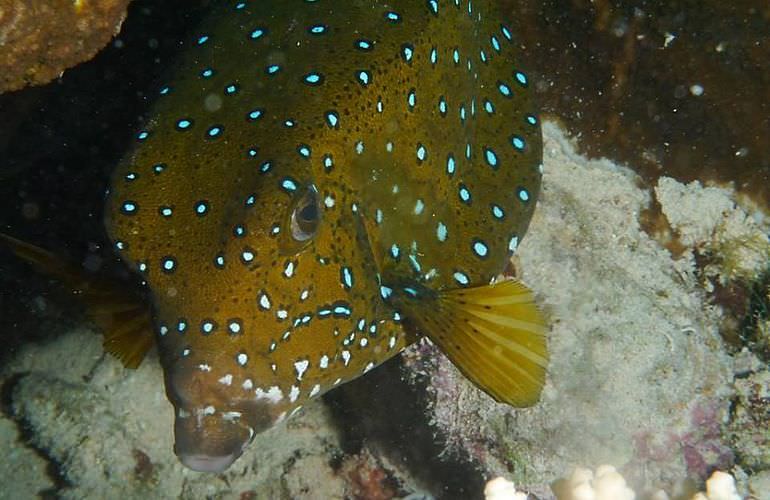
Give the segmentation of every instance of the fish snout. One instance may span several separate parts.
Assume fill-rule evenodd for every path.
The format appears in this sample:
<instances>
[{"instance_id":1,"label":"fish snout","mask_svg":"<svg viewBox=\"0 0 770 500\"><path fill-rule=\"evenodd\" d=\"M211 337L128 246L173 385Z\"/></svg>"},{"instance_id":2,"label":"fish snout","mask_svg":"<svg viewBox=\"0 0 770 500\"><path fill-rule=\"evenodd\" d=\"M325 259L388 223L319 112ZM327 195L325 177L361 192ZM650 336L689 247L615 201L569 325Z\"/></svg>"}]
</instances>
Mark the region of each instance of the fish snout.
<instances>
[{"instance_id":1,"label":"fish snout","mask_svg":"<svg viewBox=\"0 0 770 500\"><path fill-rule=\"evenodd\" d=\"M193 414L178 411L174 429L175 438L174 451L178 458L186 467L199 472L209 472L216 473L225 471L233 462L239 458L253 437L254 431L249 427L235 420L231 420L225 415L215 413L207 414L210 410L206 407Z\"/></svg>"},{"instance_id":2,"label":"fish snout","mask_svg":"<svg viewBox=\"0 0 770 500\"><path fill-rule=\"evenodd\" d=\"M201 472L222 472L238 459L255 435L270 427L275 421L275 410L263 402L258 402L251 398L244 398L241 391L231 389L230 385L221 383L217 376L206 370L183 364L178 364L166 371L166 386L167 394L176 411L174 430L175 438L174 451L182 463L190 469Z\"/></svg>"}]
</instances>

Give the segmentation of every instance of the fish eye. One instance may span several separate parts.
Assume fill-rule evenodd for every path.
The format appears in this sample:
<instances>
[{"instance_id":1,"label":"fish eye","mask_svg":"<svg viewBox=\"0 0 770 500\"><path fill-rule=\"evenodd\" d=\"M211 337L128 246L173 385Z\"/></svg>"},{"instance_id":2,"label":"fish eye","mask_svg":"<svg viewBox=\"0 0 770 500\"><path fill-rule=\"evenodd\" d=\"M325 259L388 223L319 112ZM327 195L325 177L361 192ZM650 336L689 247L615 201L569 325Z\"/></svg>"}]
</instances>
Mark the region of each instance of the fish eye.
<instances>
[{"instance_id":1,"label":"fish eye","mask_svg":"<svg viewBox=\"0 0 770 500\"><path fill-rule=\"evenodd\" d=\"M296 203L293 209L290 222L291 234L294 240L298 242L304 242L312 238L316 233L320 220L320 211L318 205L318 193L315 186L310 185Z\"/></svg>"}]
</instances>

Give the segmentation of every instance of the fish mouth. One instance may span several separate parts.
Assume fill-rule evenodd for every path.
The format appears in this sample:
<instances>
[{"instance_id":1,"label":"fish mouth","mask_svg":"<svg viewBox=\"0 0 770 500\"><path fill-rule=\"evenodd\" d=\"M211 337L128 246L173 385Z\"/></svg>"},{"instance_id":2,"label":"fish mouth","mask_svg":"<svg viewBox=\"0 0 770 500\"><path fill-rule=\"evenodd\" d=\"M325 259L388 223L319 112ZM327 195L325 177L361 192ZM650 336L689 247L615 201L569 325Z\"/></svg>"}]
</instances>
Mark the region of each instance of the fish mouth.
<instances>
[{"instance_id":1,"label":"fish mouth","mask_svg":"<svg viewBox=\"0 0 770 500\"><path fill-rule=\"evenodd\" d=\"M176 453L180 461L185 467L197 472L210 473L220 473L225 471L236 460L240 457L241 452L220 456L213 456L202 454L184 454Z\"/></svg>"},{"instance_id":2,"label":"fish mouth","mask_svg":"<svg viewBox=\"0 0 770 500\"><path fill-rule=\"evenodd\" d=\"M234 395L215 376L211 376L208 371L197 369L196 365L188 362L164 366L167 397L175 408L176 415L174 423L174 452L182 464L192 470L200 472L217 473L225 471L240 457L256 435L273 425L277 416L275 407L267 402L241 398L241 394Z\"/></svg>"},{"instance_id":3,"label":"fish mouth","mask_svg":"<svg viewBox=\"0 0 770 500\"><path fill-rule=\"evenodd\" d=\"M251 427L220 418L216 415L199 417L183 415L176 418L174 428L175 440L174 451L181 463L192 470L199 472L218 473L224 471L238 459L251 441L255 433Z\"/></svg>"}]
</instances>

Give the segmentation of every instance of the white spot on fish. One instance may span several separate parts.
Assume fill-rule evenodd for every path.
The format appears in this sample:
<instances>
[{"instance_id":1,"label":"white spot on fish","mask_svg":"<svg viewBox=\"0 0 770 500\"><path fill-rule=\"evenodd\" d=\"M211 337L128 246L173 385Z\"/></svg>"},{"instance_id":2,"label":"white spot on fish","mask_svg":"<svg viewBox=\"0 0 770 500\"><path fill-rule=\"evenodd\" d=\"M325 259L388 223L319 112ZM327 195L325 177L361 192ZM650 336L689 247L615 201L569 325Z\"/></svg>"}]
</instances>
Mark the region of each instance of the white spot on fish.
<instances>
[{"instance_id":1,"label":"white spot on fish","mask_svg":"<svg viewBox=\"0 0 770 500\"><path fill-rule=\"evenodd\" d=\"M255 391L255 399L266 399L275 404L279 402L283 399L283 394L280 388L276 386L272 386L266 391L258 387Z\"/></svg>"},{"instance_id":2,"label":"white spot on fish","mask_svg":"<svg viewBox=\"0 0 770 500\"><path fill-rule=\"evenodd\" d=\"M303 376L309 365L309 361L307 360L301 360L294 363L295 368L297 373L297 380L301 381Z\"/></svg>"},{"instance_id":3,"label":"white spot on fish","mask_svg":"<svg viewBox=\"0 0 770 500\"><path fill-rule=\"evenodd\" d=\"M509 242L509 246L508 247L509 251L514 252L516 251L518 244L518 238L517 236L513 236L510 240Z\"/></svg>"}]
</instances>

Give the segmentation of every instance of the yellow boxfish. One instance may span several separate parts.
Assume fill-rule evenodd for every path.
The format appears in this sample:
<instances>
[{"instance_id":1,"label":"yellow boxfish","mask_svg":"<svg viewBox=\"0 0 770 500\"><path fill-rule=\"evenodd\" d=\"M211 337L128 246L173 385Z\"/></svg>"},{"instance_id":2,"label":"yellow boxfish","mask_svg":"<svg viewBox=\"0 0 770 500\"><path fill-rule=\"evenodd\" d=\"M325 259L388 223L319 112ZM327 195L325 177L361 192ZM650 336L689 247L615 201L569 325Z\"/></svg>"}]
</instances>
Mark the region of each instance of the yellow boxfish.
<instances>
[{"instance_id":1,"label":"yellow boxfish","mask_svg":"<svg viewBox=\"0 0 770 500\"><path fill-rule=\"evenodd\" d=\"M176 409L175 452L185 465L199 471L222 471L235 461L255 435L292 414L306 401L369 371L423 335L429 337L471 381L499 401L522 407L536 403L544 381L547 357L544 325L528 289L515 280L496 281L527 229L540 188L542 150L540 125L517 53L515 35L492 0L265 0L216 4L161 87L150 118L113 176L106 213L108 233L124 260L144 276L152 301L155 329L169 399ZM145 349L108 332L106 346L131 365L137 364Z\"/></svg>"}]
</instances>

